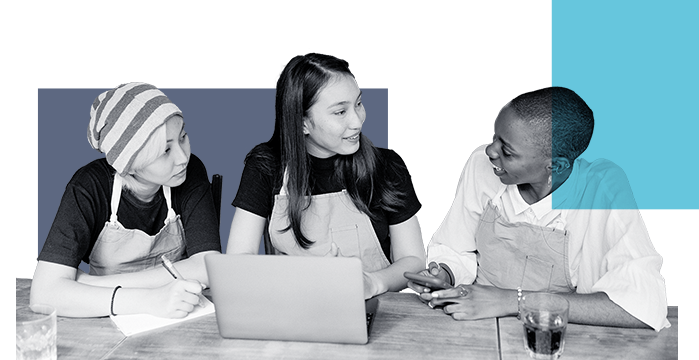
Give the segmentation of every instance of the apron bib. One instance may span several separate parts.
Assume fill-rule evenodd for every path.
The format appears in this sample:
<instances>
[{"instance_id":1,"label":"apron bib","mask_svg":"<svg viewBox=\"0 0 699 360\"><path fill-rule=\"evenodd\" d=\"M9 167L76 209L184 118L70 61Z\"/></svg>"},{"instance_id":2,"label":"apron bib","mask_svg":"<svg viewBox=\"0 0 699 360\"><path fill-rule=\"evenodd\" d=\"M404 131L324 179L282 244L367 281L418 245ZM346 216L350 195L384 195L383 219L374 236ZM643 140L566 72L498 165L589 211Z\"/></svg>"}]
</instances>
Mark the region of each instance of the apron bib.
<instances>
[{"instance_id":1,"label":"apron bib","mask_svg":"<svg viewBox=\"0 0 699 360\"><path fill-rule=\"evenodd\" d=\"M340 192L311 196L311 204L303 213L301 224L303 234L310 240L314 242L309 249L303 249L298 245L292 231L281 232L280 230L289 227L289 219L287 214L288 200L286 189L287 176L285 172L282 188L280 194L276 194L268 229L271 242L276 252L288 255L299 256L330 256L334 244L338 249L338 256L349 257L357 257L361 259L364 272L372 272L388 267L390 264L384 253L368 216L357 209L348 193L344 189Z\"/></svg>"},{"instance_id":2,"label":"apron bib","mask_svg":"<svg viewBox=\"0 0 699 360\"><path fill-rule=\"evenodd\" d=\"M97 240L90 255L90 275L106 275L142 271L159 265L161 261L159 256L164 255L173 262L182 259L185 251L184 230L179 215L175 214L171 202L171 188L163 186L163 192L168 208L168 214L163 227L156 235L151 236L138 229L127 229L118 221L117 212L121 198L122 184L121 177L115 175L112 191L110 220L106 223Z\"/></svg>"},{"instance_id":3,"label":"apron bib","mask_svg":"<svg viewBox=\"0 0 699 360\"><path fill-rule=\"evenodd\" d=\"M514 289L520 287L524 290L568 293L575 291L570 275L568 256L568 237L565 231L524 223L510 223L504 220L495 205L489 200L479 222L476 234L478 269L475 283L495 286L501 288ZM500 197L506 189L502 189L494 198Z\"/></svg>"}]
</instances>

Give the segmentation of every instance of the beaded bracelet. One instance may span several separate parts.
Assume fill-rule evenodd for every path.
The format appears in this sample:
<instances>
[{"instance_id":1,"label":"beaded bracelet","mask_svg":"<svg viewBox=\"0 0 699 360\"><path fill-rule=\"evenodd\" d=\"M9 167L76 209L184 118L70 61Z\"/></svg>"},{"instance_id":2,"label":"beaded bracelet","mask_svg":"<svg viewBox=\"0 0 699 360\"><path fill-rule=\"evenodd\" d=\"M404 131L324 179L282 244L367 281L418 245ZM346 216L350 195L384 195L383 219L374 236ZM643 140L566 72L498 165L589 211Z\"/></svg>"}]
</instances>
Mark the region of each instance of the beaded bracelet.
<instances>
[{"instance_id":1,"label":"beaded bracelet","mask_svg":"<svg viewBox=\"0 0 699 360\"><path fill-rule=\"evenodd\" d=\"M116 315L113 310L114 301L115 295L117 291L117 290L121 288L120 284L119 286L114 287L113 293L111 299L111 301L110 312L112 316L116 316Z\"/></svg>"},{"instance_id":2,"label":"beaded bracelet","mask_svg":"<svg viewBox=\"0 0 699 360\"><path fill-rule=\"evenodd\" d=\"M521 320L521 301L523 296L521 287L518 287L517 290L517 298L518 306L517 315L517 319Z\"/></svg>"}]
</instances>

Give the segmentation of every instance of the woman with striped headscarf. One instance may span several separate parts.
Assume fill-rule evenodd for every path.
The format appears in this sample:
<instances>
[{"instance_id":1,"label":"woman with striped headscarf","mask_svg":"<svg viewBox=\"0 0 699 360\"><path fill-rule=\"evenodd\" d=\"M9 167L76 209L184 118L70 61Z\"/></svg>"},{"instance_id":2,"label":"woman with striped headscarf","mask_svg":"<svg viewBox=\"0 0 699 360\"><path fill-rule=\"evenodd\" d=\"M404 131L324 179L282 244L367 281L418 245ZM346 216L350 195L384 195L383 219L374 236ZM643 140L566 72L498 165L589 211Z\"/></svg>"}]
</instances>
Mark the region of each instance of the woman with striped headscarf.
<instances>
[{"instance_id":1,"label":"woman with striped headscarf","mask_svg":"<svg viewBox=\"0 0 699 360\"><path fill-rule=\"evenodd\" d=\"M216 213L205 167L191 151L181 111L156 87L143 83L128 83L100 94L92 105L87 136L91 146L106 155L78 170L67 185L56 216L39 257L32 285L30 302L48 304L57 308L58 315L80 317L143 313L164 317L185 317L200 300L197 295L208 281L203 260L205 253L220 252L220 238ZM160 265L163 256L174 263L183 276L176 280ZM90 265L90 275L77 269L82 260Z\"/></svg>"}]
</instances>

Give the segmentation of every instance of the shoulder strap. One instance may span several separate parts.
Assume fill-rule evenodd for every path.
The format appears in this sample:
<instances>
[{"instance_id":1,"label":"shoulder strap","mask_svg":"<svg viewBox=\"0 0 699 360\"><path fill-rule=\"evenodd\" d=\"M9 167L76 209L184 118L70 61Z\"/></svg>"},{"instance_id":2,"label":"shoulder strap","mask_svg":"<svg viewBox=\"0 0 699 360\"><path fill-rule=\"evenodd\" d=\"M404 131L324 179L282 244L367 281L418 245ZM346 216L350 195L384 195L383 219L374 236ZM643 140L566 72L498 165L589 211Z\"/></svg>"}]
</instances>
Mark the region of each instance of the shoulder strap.
<instances>
[{"instance_id":1,"label":"shoulder strap","mask_svg":"<svg viewBox=\"0 0 699 360\"><path fill-rule=\"evenodd\" d=\"M162 188L164 197L165 197L168 208L168 213L167 217L163 223L167 224L168 220L174 218L176 215L172 205L171 194L171 188L168 186L163 185Z\"/></svg>"},{"instance_id":2,"label":"shoulder strap","mask_svg":"<svg viewBox=\"0 0 699 360\"><path fill-rule=\"evenodd\" d=\"M116 173L115 173L113 182L111 199L110 204L111 213L109 222L114 223L118 221L117 217L117 213L119 206L121 196L122 186L123 188L122 178Z\"/></svg>"}]
</instances>

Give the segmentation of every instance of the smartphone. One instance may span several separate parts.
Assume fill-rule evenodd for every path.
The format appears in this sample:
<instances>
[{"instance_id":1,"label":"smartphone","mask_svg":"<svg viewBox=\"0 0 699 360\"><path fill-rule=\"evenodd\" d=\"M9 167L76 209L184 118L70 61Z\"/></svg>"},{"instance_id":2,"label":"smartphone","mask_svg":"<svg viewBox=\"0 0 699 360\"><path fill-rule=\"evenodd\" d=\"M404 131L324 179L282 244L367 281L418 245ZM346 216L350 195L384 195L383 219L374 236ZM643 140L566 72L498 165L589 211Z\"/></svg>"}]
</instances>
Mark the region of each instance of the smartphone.
<instances>
[{"instance_id":1,"label":"smartphone","mask_svg":"<svg viewBox=\"0 0 699 360\"><path fill-rule=\"evenodd\" d=\"M428 287L434 290L448 289L454 287L446 282L436 277L422 275L415 273L409 272L405 272L404 277L420 285Z\"/></svg>"}]
</instances>

